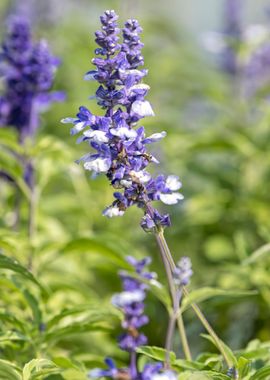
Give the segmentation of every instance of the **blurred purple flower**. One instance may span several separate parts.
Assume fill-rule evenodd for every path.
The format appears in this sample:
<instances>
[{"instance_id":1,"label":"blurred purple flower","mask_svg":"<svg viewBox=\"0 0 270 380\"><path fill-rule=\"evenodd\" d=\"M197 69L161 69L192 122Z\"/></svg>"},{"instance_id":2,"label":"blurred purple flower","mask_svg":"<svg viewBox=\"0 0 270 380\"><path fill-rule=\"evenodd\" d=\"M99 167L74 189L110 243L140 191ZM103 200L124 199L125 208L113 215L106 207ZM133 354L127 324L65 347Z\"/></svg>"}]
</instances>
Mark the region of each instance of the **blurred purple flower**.
<instances>
[{"instance_id":1,"label":"blurred purple flower","mask_svg":"<svg viewBox=\"0 0 270 380\"><path fill-rule=\"evenodd\" d=\"M2 50L0 54L0 74L3 78L4 90L0 98L0 126L5 126L9 125L14 127L19 131L21 142L26 137L34 134L39 124L39 114L48 108L52 101L62 101L65 95L61 92L50 92L53 82L56 69L59 64L59 60L50 53L47 43L43 40L37 43L33 43L31 36L30 25L23 17L15 16L8 19L8 29L2 46Z\"/></svg>"},{"instance_id":2,"label":"blurred purple flower","mask_svg":"<svg viewBox=\"0 0 270 380\"><path fill-rule=\"evenodd\" d=\"M240 46L242 42L242 17L241 13L242 9L242 0L225 0L224 15L224 37L226 46L223 52L221 60L223 70L229 74L233 75L237 74L239 70L238 55L238 51Z\"/></svg>"}]
</instances>

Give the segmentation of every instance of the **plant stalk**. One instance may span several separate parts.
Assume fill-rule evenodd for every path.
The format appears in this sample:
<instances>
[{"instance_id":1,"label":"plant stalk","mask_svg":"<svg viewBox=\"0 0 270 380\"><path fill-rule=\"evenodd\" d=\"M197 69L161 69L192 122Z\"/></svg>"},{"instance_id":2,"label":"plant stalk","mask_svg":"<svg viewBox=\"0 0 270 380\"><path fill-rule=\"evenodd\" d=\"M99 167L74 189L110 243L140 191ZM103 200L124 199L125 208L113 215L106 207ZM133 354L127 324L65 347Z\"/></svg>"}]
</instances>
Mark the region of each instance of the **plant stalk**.
<instances>
[{"instance_id":1,"label":"plant stalk","mask_svg":"<svg viewBox=\"0 0 270 380\"><path fill-rule=\"evenodd\" d=\"M219 338L213 329L200 309L197 304L193 303L192 302L191 306L194 311L204 327L211 337L212 337L215 342L217 347L224 358L225 361L228 366L229 367L233 366L225 351ZM170 266L171 271L173 271L176 267L169 248L167 244L166 240L164 236L163 230L161 230L158 235L165 254L167 259ZM189 294L187 289L183 286L183 292L186 297Z\"/></svg>"}]
</instances>

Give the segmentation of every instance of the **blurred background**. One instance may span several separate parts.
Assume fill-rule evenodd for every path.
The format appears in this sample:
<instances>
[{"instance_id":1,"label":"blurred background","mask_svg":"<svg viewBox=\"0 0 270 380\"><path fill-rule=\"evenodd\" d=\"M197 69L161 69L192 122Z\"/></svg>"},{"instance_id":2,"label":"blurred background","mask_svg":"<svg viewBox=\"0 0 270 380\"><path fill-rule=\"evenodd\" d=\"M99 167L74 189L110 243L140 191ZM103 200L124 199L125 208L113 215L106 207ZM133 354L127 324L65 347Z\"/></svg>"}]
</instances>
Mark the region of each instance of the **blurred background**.
<instances>
[{"instance_id":1,"label":"blurred background","mask_svg":"<svg viewBox=\"0 0 270 380\"><path fill-rule=\"evenodd\" d=\"M74 161L87 152L87 146L77 145L67 126L60 123L61 118L75 115L80 105L85 105L94 113L101 114L94 101L87 98L96 92L96 84L83 81L83 75L92 68L91 63L95 47L93 35L99 27L99 17L105 9L114 9L120 16L121 25L128 18L138 18L144 29L142 39L144 43L145 67L150 71L145 80L151 87L148 97L155 111L156 117L143 120L143 124L149 132L167 131L167 138L155 146L155 154L162 163L151 172L178 175L182 181L185 200L177 206L162 208L171 215L172 227L166 231L167 241L176 260L185 254L191 257L194 269L191 288L214 287L234 291L256 290L258 294L250 297L214 297L200 305L221 338L234 349L244 348L250 339L270 340L270 278L269 274L270 206L270 155L269 151L270 133L269 91L270 85L270 1L239 1L241 40L232 40L229 15L225 10L226 0L185 1L181 0L114 1L104 0L39 0L10 1L0 0L1 36L5 34L5 20L10 13L24 13L31 21L34 37L47 39L54 54L62 59L56 77L55 88L66 91L67 99L64 103L53 105L49 111L42 115L42 124L37 136L37 145L33 152L36 162L40 200L38 205L37 232L35 243L36 254L33 265L37 276L52 290L51 298L44 301L47 314L67 305L99 300L105 308L109 305L111 294L121 288L117 273L123 263L123 257L128 254L153 257L152 269L157 271L161 282L165 280L162 265L153 236L144 233L139 226L141 211L129 209L123 218L109 219L102 218L102 210L112 201L112 190L103 176L93 181ZM27 248L24 242L27 209L22 205L22 222L19 230L13 232L16 193L11 183L1 181L0 216L1 236L12 248L9 252L23 263ZM72 352L75 357L98 361L97 355L125 356L114 348L115 331L108 333L86 334L61 341L55 350ZM165 338L166 310L149 294L147 310L151 321L145 329L151 345L162 346ZM184 316L193 353L197 354L204 349L211 349L204 340L197 337L204 330L189 309ZM232 70L225 65L227 51L234 54L236 69ZM255 72L247 70L258 54L261 61L257 64ZM177 335L174 343L177 352L182 353ZM261 58L261 47L269 47L269 52ZM119 323L115 323L115 328L120 330Z\"/></svg>"}]
</instances>

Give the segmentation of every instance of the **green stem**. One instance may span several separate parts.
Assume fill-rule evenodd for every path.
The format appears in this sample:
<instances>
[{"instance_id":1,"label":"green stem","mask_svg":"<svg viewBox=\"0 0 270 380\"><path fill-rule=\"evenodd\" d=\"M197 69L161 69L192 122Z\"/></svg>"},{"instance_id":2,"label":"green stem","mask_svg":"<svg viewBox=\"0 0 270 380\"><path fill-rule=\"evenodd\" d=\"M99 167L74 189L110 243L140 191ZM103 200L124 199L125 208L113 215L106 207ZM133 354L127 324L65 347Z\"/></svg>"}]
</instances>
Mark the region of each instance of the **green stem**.
<instances>
[{"instance_id":1,"label":"green stem","mask_svg":"<svg viewBox=\"0 0 270 380\"><path fill-rule=\"evenodd\" d=\"M229 368L232 364L225 351L223 347L222 343L217 335L198 306L197 304L193 303L192 302L191 306L194 311L206 330L213 339L215 342L217 347L224 358L225 361ZM176 267L169 248L167 244L166 240L164 236L163 230L161 230L158 235L165 253L167 259L170 266L171 271L174 271L175 267ZM186 288L184 286L183 288L183 292L186 297L188 293L188 292Z\"/></svg>"},{"instance_id":2,"label":"green stem","mask_svg":"<svg viewBox=\"0 0 270 380\"><path fill-rule=\"evenodd\" d=\"M184 354L187 360L192 360L190 351L187 339L183 321L180 308L180 294L176 290L175 286L173 282L172 272L170 264L166 254L166 247L164 244L164 238L162 238L163 234L162 232L157 232L155 236L160 249L161 255L165 268L170 290L173 306L173 312L170 316L169 324L167 333L166 346L166 365L169 361L169 353L172 343L172 336L173 336L172 332L175 326L176 319L177 320L179 332Z\"/></svg>"}]
</instances>

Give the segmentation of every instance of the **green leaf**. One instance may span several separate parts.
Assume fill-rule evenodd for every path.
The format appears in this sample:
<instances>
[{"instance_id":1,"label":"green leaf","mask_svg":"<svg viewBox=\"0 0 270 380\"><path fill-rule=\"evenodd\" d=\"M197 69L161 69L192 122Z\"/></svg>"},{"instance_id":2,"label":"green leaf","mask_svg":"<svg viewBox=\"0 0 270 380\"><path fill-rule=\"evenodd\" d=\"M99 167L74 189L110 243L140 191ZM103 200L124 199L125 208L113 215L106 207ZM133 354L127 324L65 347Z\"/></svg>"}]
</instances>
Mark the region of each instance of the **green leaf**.
<instances>
[{"instance_id":1,"label":"green leaf","mask_svg":"<svg viewBox=\"0 0 270 380\"><path fill-rule=\"evenodd\" d=\"M251 360L246 359L245 357L241 356L238 360L237 368L238 370L240 379L241 379L248 375L249 372L251 368Z\"/></svg>"},{"instance_id":2,"label":"green leaf","mask_svg":"<svg viewBox=\"0 0 270 380\"><path fill-rule=\"evenodd\" d=\"M230 360L231 366L233 366L237 367L237 359L236 357L230 348L220 339L219 340L219 341L223 348L229 360ZM202 337L208 340L214 345L215 345L217 349L219 349L214 339L209 335L205 334L201 334Z\"/></svg>"},{"instance_id":3,"label":"green leaf","mask_svg":"<svg viewBox=\"0 0 270 380\"><path fill-rule=\"evenodd\" d=\"M0 253L0 270L3 269L7 269L19 274L25 278L36 284L40 288L44 291L44 289L42 285L37 280L30 271L29 271L15 260L8 257Z\"/></svg>"},{"instance_id":4,"label":"green leaf","mask_svg":"<svg viewBox=\"0 0 270 380\"><path fill-rule=\"evenodd\" d=\"M164 361L166 356L166 350L160 347L152 346L145 346L137 348L136 352L142 354L146 355L146 356L159 361ZM173 365L176 359L176 356L174 352L170 352L170 361Z\"/></svg>"},{"instance_id":5,"label":"green leaf","mask_svg":"<svg viewBox=\"0 0 270 380\"><path fill-rule=\"evenodd\" d=\"M20 371L17 366L16 366L12 363L8 361L0 359L0 379L3 380L22 380L22 378L20 374Z\"/></svg>"},{"instance_id":6,"label":"green leaf","mask_svg":"<svg viewBox=\"0 0 270 380\"><path fill-rule=\"evenodd\" d=\"M242 264L245 265L247 265L252 264L258 260L259 260L263 259L266 255L270 254L270 243L269 243L262 246L251 254L248 258L244 260Z\"/></svg>"},{"instance_id":7,"label":"green leaf","mask_svg":"<svg viewBox=\"0 0 270 380\"><path fill-rule=\"evenodd\" d=\"M70 337L70 335L85 333L95 331L107 331L111 329L112 327L107 323L106 322L90 321L91 322L86 322L74 323L68 326L62 328L56 329L50 332L45 334L44 340L47 342L53 342Z\"/></svg>"},{"instance_id":8,"label":"green leaf","mask_svg":"<svg viewBox=\"0 0 270 380\"><path fill-rule=\"evenodd\" d=\"M199 372L186 372L182 374L179 375L178 380L227 380L231 379L231 378L219 372L211 371L203 371Z\"/></svg>"},{"instance_id":9,"label":"green leaf","mask_svg":"<svg viewBox=\"0 0 270 380\"><path fill-rule=\"evenodd\" d=\"M262 368L257 371L254 375L250 377L250 380L264 380L268 379L268 378L270 375L270 366L266 366Z\"/></svg>"},{"instance_id":10,"label":"green leaf","mask_svg":"<svg viewBox=\"0 0 270 380\"><path fill-rule=\"evenodd\" d=\"M12 331L6 331L6 332L2 334L0 332L0 343L8 342L13 341L29 341L29 338L28 338L24 335L18 332Z\"/></svg>"},{"instance_id":11,"label":"green leaf","mask_svg":"<svg viewBox=\"0 0 270 380\"><path fill-rule=\"evenodd\" d=\"M107 245L105 243L93 238L92 239L88 238L81 238L79 239L73 240L65 245L62 250L62 254L75 253L77 254L81 252L85 254L87 253L96 254L104 261L104 257L114 263L118 266L122 268L128 269L130 267L124 259L119 253L119 252L113 249Z\"/></svg>"},{"instance_id":12,"label":"green leaf","mask_svg":"<svg viewBox=\"0 0 270 380\"><path fill-rule=\"evenodd\" d=\"M192 303L198 303L214 297L229 297L230 299L235 298L244 297L248 297L253 296L257 294L257 291L240 291L226 290L208 287L205 287L191 291L187 296L185 296L183 300L181 309L184 311L191 306Z\"/></svg>"},{"instance_id":13,"label":"green leaf","mask_svg":"<svg viewBox=\"0 0 270 380\"><path fill-rule=\"evenodd\" d=\"M56 364L51 361L47 359L33 359L24 366L23 371L23 376L22 380L32 380L37 379L41 376L47 375L53 373L60 373L62 370L57 367Z\"/></svg>"}]
</instances>

